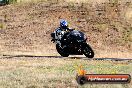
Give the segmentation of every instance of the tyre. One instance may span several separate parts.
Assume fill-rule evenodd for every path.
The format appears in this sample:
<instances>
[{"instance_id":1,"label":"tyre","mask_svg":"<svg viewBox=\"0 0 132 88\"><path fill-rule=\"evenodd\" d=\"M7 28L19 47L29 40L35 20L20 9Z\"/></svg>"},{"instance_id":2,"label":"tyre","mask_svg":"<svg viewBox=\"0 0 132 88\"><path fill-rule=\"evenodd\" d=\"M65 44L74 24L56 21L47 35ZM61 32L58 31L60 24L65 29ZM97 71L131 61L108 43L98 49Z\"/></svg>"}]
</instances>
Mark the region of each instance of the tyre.
<instances>
[{"instance_id":1,"label":"tyre","mask_svg":"<svg viewBox=\"0 0 132 88\"><path fill-rule=\"evenodd\" d=\"M57 53L58 52L61 56L66 57L70 56L69 55L66 51L66 47L65 49L62 49L59 45L58 43L56 46Z\"/></svg>"},{"instance_id":2,"label":"tyre","mask_svg":"<svg viewBox=\"0 0 132 88\"><path fill-rule=\"evenodd\" d=\"M83 76L78 76L76 79L77 83L81 85L85 84L87 81L87 79Z\"/></svg>"},{"instance_id":3,"label":"tyre","mask_svg":"<svg viewBox=\"0 0 132 88\"><path fill-rule=\"evenodd\" d=\"M86 43L85 45L84 43L83 53L86 57L91 58L95 57L94 56L94 53L91 47Z\"/></svg>"}]
</instances>

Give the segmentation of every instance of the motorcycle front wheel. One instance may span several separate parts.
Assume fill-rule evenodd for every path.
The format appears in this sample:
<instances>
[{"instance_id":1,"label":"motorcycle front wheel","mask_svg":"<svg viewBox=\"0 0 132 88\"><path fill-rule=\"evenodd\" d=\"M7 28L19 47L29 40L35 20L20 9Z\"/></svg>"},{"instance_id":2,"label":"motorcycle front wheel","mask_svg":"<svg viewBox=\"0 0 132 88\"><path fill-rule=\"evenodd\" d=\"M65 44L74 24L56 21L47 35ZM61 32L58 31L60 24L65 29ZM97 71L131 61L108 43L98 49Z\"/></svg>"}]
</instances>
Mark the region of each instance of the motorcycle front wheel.
<instances>
[{"instance_id":1,"label":"motorcycle front wheel","mask_svg":"<svg viewBox=\"0 0 132 88\"><path fill-rule=\"evenodd\" d=\"M62 49L59 44L56 44L56 49L59 54L64 57L68 57L69 55L66 51L66 49Z\"/></svg>"},{"instance_id":2,"label":"motorcycle front wheel","mask_svg":"<svg viewBox=\"0 0 132 88\"><path fill-rule=\"evenodd\" d=\"M86 57L91 58L95 57L94 56L94 53L91 47L86 43L85 45L84 43L83 53Z\"/></svg>"}]
</instances>

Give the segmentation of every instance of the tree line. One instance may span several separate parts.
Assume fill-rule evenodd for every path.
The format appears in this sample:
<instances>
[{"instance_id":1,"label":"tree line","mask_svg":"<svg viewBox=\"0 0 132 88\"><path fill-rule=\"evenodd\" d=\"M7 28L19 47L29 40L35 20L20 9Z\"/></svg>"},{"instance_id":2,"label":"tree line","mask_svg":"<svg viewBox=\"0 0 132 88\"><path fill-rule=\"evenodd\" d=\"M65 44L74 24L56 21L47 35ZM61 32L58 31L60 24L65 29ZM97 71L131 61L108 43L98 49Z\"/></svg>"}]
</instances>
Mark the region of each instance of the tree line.
<instances>
[{"instance_id":1,"label":"tree line","mask_svg":"<svg viewBox=\"0 0 132 88\"><path fill-rule=\"evenodd\" d=\"M17 2L17 0L0 0L0 6L1 6L13 3Z\"/></svg>"}]
</instances>

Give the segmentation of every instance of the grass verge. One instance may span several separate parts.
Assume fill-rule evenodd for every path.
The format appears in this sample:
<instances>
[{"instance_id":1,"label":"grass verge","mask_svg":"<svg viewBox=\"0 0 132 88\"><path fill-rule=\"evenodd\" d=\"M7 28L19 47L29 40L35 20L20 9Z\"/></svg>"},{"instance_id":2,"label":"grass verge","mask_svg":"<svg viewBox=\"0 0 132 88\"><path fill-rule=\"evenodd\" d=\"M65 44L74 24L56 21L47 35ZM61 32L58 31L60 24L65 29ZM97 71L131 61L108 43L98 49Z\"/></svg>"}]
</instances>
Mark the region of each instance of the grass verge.
<instances>
[{"instance_id":1,"label":"grass verge","mask_svg":"<svg viewBox=\"0 0 132 88\"><path fill-rule=\"evenodd\" d=\"M101 87L108 88L130 88L132 87L132 83L128 84L87 84L83 86L81 86L76 83L75 76L77 72L77 66L82 65L87 72L87 73L102 74L121 74L123 73L132 75L132 67L131 69L132 63L129 61L106 61L88 60L74 59L64 58L66 59L47 58L39 58L35 57L33 58L27 57L29 58L21 57L15 57L11 59L0 59L0 87L3 88L11 87L16 88L33 88L52 87L61 87L66 88L68 87L73 88L77 87L82 88L103 88Z\"/></svg>"}]
</instances>

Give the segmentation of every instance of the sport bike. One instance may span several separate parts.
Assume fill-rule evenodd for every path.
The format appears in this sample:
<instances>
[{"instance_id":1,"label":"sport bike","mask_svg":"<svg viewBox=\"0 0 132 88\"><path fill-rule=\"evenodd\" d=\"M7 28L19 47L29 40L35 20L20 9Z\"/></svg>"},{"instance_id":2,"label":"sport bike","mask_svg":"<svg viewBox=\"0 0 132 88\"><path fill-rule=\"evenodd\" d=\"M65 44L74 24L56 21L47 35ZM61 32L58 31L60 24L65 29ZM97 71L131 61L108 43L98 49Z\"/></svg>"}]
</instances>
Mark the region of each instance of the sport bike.
<instances>
[{"instance_id":1,"label":"sport bike","mask_svg":"<svg viewBox=\"0 0 132 88\"><path fill-rule=\"evenodd\" d=\"M91 58L95 57L94 56L94 52L91 47L86 41L87 41L87 38L85 34L80 31L74 30L71 31L64 34L60 41L60 43L55 42L59 40L55 40L55 33L51 33L52 41L53 39L56 44L56 49L59 54L64 57L68 57L70 55L83 55L83 53L86 57Z\"/></svg>"}]
</instances>

